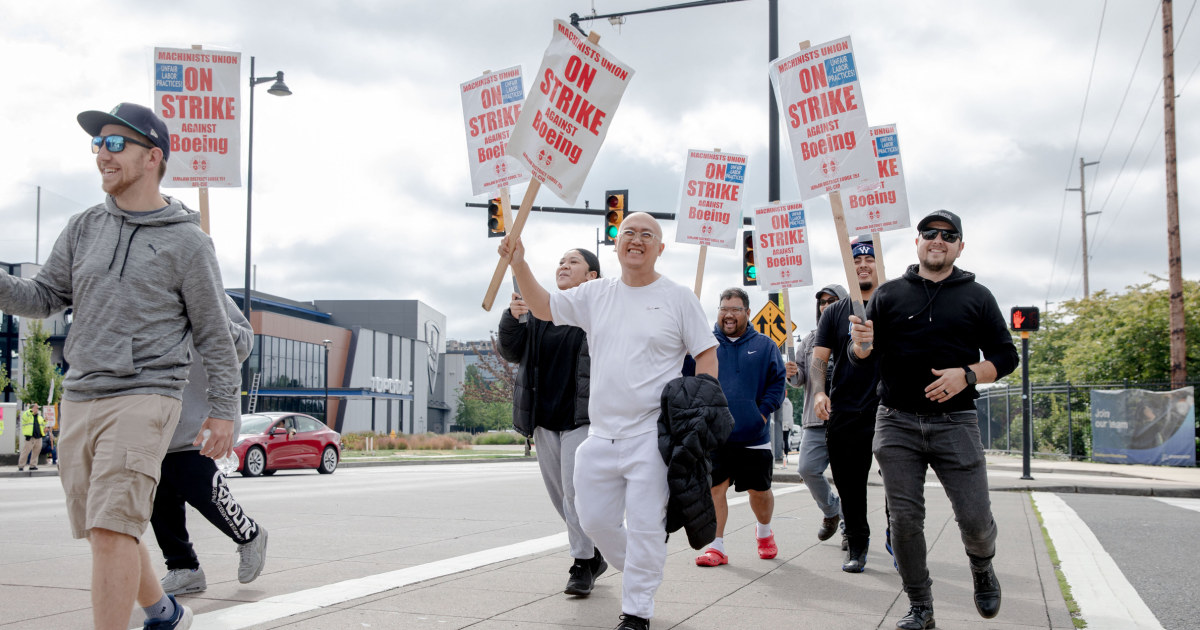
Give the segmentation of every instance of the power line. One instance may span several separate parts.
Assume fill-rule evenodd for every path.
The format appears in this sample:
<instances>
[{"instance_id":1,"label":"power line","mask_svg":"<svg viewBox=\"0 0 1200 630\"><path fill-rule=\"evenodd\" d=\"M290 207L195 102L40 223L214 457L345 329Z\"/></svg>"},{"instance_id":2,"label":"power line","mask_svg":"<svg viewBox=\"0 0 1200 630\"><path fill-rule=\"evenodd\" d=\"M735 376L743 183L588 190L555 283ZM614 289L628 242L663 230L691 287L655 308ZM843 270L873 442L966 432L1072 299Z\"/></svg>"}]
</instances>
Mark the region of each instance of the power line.
<instances>
[{"instance_id":1,"label":"power line","mask_svg":"<svg viewBox=\"0 0 1200 630\"><path fill-rule=\"evenodd\" d=\"M1071 157L1069 161L1071 165L1068 169L1064 189L1069 187L1075 160L1078 150L1084 120L1086 113L1091 84L1094 74L1107 6L1107 0L1105 0L1102 9L1095 47L1087 84L1076 137ZM1067 191L1064 190L1059 224L1054 253L1052 260L1050 277L1047 286L1046 300L1048 300L1057 262L1057 255L1061 242L1066 205Z\"/></svg>"}]
</instances>

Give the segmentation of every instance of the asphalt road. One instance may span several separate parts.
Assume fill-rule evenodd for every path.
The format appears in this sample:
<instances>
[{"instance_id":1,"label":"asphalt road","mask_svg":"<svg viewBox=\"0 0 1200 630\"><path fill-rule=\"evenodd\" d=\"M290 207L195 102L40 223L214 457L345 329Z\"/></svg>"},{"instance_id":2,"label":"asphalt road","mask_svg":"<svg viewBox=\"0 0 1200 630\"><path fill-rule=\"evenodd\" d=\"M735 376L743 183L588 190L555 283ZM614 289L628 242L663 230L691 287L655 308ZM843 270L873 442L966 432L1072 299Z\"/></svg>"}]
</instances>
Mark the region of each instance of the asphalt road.
<instances>
[{"instance_id":1,"label":"asphalt road","mask_svg":"<svg viewBox=\"0 0 1200 630\"><path fill-rule=\"evenodd\" d=\"M1200 555L1200 537L1200 499L1166 499L1105 495L1061 494L1061 498L1082 518L1166 630L1195 630L1200 629Z\"/></svg>"}]
</instances>

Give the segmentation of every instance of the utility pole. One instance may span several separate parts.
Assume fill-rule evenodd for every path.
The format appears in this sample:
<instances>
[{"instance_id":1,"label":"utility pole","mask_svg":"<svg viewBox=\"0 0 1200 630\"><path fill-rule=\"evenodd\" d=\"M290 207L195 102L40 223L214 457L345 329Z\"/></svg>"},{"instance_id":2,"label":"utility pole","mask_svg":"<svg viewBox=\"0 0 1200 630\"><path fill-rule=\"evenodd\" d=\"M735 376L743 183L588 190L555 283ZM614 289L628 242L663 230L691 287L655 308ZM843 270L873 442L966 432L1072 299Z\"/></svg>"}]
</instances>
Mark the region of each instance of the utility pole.
<instances>
[{"instance_id":1,"label":"utility pole","mask_svg":"<svg viewBox=\"0 0 1200 630\"><path fill-rule=\"evenodd\" d=\"M1080 188L1068 188L1067 191L1079 191L1081 194L1081 232L1082 236L1083 282L1084 299L1090 298L1088 261L1087 226L1087 216L1094 214L1099 214L1099 211L1089 213L1086 209L1086 196L1084 180L1084 170L1086 166L1096 165L1099 161L1087 162L1081 156L1080 161Z\"/></svg>"},{"instance_id":2,"label":"utility pole","mask_svg":"<svg viewBox=\"0 0 1200 630\"><path fill-rule=\"evenodd\" d=\"M41 188L39 184L37 187L37 202L35 224L35 264L40 264L40 208Z\"/></svg>"},{"instance_id":3,"label":"utility pole","mask_svg":"<svg viewBox=\"0 0 1200 630\"><path fill-rule=\"evenodd\" d=\"M1162 6L1164 97L1164 127L1167 206L1167 225L1169 280L1170 374L1172 388L1183 387L1187 377L1186 360L1186 336L1181 266L1181 253L1176 156L1174 65L1173 58L1174 48L1172 14L1172 0L1163 0Z\"/></svg>"}]
</instances>

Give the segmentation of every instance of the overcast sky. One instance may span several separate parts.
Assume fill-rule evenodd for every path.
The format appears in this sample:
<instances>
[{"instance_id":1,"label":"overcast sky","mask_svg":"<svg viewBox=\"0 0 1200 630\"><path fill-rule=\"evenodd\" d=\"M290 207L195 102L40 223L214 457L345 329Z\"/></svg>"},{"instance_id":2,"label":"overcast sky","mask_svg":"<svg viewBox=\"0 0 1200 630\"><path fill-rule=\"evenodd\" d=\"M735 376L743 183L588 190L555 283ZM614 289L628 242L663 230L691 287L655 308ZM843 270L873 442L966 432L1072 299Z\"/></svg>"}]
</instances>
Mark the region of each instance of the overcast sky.
<instances>
[{"instance_id":1,"label":"overcast sky","mask_svg":"<svg viewBox=\"0 0 1200 630\"><path fill-rule=\"evenodd\" d=\"M485 211L462 205L486 200L471 194L459 84L487 71L522 65L528 90L557 18L668 5L674 0L386 1L186 2L48 0L6 4L0 24L3 130L10 143L0 155L0 261L34 261L36 239L43 261L70 216L101 200L98 173L76 113L129 101L151 104L153 47L191 47L242 52L244 79L253 54L259 77L284 70L292 97L256 94L253 248L258 290L294 299L419 299L447 315L449 339L479 339L494 330L511 288L507 281L491 313L479 307L495 264L497 239L486 239ZM1163 147L1161 9L1155 1L892 1L780 0L780 56L790 55L804 39L815 44L851 35L870 124L897 124L913 224L928 211L947 207L963 217L966 248L958 263L993 290L1003 311L1017 304L1044 305L1082 296L1079 192L1079 157L1102 162L1087 169L1089 224L1091 290L1116 291L1167 273L1165 190ZM602 19L588 24L608 51L636 70L577 204L601 205L605 189L628 188L631 210L675 212L687 149L715 148L748 155L746 207L767 201L768 88L767 0L748 1L632 17L619 28ZM1175 2L1177 125L1184 277L1197 279L1196 203L1192 183L1200 180L1199 80L1188 82L1200 61L1200 24L1184 24L1196 0ZM599 217L533 213L523 235L535 272L549 287L558 258L569 247L595 248ZM227 287L243 286L246 188L212 189L212 233ZM844 282L827 197L807 202L815 283ZM740 252L710 249L701 301L714 314L720 289L741 284ZM658 269L681 284L693 284L698 248L674 244L674 222L664 222L667 249ZM916 260L911 227L882 236L889 278ZM796 324L804 331L813 326L813 290L791 291ZM783 141L781 197L798 199L791 158ZM613 249L601 247L603 272L618 273ZM34 238L37 186L42 187L40 240ZM165 190L197 208L196 190ZM537 205L566 205L543 187ZM761 308L767 294L753 289L751 309Z\"/></svg>"}]
</instances>

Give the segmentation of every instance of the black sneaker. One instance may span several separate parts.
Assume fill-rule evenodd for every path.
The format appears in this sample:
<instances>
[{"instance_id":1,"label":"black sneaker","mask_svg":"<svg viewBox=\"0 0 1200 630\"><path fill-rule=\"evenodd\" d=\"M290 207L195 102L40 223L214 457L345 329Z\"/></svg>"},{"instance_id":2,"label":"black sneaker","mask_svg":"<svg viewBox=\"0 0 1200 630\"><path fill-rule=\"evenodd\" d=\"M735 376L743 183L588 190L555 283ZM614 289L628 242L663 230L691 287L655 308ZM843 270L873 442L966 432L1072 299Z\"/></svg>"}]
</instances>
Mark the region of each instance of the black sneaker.
<instances>
[{"instance_id":1,"label":"black sneaker","mask_svg":"<svg viewBox=\"0 0 1200 630\"><path fill-rule=\"evenodd\" d=\"M620 615L621 623L617 626L616 630L649 630L649 619L642 618L634 615L624 614Z\"/></svg>"},{"instance_id":2,"label":"black sneaker","mask_svg":"<svg viewBox=\"0 0 1200 630\"><path fill-rule=\"evenodd\" d=\"M926 630L934 628L936 624L933 614L933 609L931 605L911 605L908 612L896 625L897 630Z\"/></svg>"},{"instance_id":3,"label":"black sneaker","mask_svg":"<svg viewBox=\"0 0 1200 630\"><path fill-rule=\"evenodd\" d=\"M33 471L39 470L38 469L38 467L36 466L30 466L30 470Z\"/></svg>"},{"instance_id":4,"label":"black sneaker","mask_svg":"<svg viewBox=\"0 0 1200 630\"><path fill-rule=\"evenodd\" d=\"M868 545L862 545L860 549L855 546L851 546L847 553L842 566L842 571L850 573L861 573L865 571L865 567L867 560L867 553Z\"/></svg>"},{"instance_id":5,"label":"black sneaker","mask_svg":"<svg viewBox=\"0 0 1200 630\"><path fill-rule=\"evenodd\" d=\"M983 569L972 566L974 589L974 600L978 613L984 618L988 619L993 618L998 614L1001 604L1001 589L990 561Z\"/></svg>"},{"instance_id":6,"label":"black sneaker","mask_svg":"<svg viewBox=\"0 0 1200 630\"><path fill-rule=\"evenodd\" d=\"M817 533L818 540L823 541L828 540L836 532L841 519L840 514L837 514L831 517L823 518L821 526Z\"/></svg>"},{"instance_id":7,"label":"black sneaker","mask_svg":"<svg viewBox=\"0 0 1200 630\"><path fill-rule=\"evenodd\" d=\"M592 568L592 560L586 560L576 559L569 570L570 576L564 592L570 595L585 597L589 595L593 589L595 578Z\"/></svg>"},{"instance_id":8,"label":"black sneaker","mask_svg":"<svg viewBox=\"0 0 1200 630\"><path fill-rule=\"evenodd\" d=\"M607 570L608 566L607 562L603 558L599 549L594 549L594 555L590 562L592 570L593 579L597 578L603 574Z\"/></svg>"}]
</instances>

